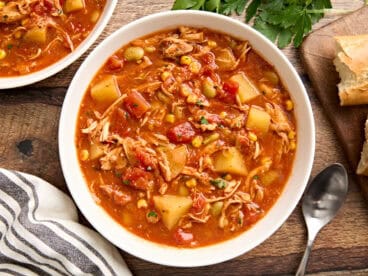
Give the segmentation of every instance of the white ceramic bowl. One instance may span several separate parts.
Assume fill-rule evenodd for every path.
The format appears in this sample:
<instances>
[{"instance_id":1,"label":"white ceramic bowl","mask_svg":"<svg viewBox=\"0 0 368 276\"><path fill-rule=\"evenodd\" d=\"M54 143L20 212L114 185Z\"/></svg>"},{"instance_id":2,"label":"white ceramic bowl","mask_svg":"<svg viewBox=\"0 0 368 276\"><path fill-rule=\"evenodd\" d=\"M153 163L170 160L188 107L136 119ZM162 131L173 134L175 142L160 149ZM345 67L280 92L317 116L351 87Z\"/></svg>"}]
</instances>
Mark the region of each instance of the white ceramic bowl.
<instances>
[{"instance_id":1,"label":"white ceramic bowl","mask_svg":"<svg viewBox=\"0 0 368 276\"><path fill-rule=\"evenodd\" d=\"M100 35L111 17L117 3L117 0L110 0L106 1L106 5L97 23L86 39L72 52L56 62L45 68L27 75L10 77L0 77L0 89L4 89L13 88L19 87L31 84L45 79L59 72L64 69L76 60L87 51L89 47L93 44Z\"/></svg>"},{"instance_id":2,"label":"white ceramic bowl","mask_svg":"<svg viewBox=\"0 0 368 276\"><path fill-rule=\"evenodd\" d=\"M59 146L60 158L64 175L70 191L79 208L94 228L115 245L131 254L148 261L160 264L181 267L191 267L209 265L225 261L238 256L254 248L268 238L282 225L292 212L300 199L306 186L310 174L314 156L315 144L315 135L314 122L310 103L304 87L295 70L283 54L270 42L260 34L243 23L230 18L212 13L193 11L170 11L156 14L142 18L127 25L118 30L104 41L87 57L74 77L66 96L61 115L59 131ZM79 167L75 143L77 115L82 98L90 82L103 63L117 50L131 41L142 36L161 30L173 28L181 25L187 25L199 27L204 27L228 34L238 38L248 40L254 49L276 68L289 91L294 102L297 125L298 145L292 172L283 192L266 216L249 230L233 239L209 246L192 249L180 249L151 242L143 239L129 232L116 222L98 205L94 201Z\"/></svg>"}]
</instances>

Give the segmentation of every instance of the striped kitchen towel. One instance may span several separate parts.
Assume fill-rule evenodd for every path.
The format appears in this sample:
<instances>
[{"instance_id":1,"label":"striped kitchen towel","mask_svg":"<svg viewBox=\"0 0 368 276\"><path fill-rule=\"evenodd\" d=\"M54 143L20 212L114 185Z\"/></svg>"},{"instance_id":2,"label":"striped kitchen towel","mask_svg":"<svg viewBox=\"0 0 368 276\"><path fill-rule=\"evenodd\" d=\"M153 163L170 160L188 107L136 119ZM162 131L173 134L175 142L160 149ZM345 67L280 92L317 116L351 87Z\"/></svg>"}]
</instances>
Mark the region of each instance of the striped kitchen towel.
<instances>
[{"instance_id":1,"label":"striped kitchen towel","mask_svg":"<svg viewBox=\"0 0 368 276\"><path fill-rule=\"evenodd\" d=\"M72 199L50 184L35 176L8 170L0 169L0 275L113 275L132 275L115 247L94 231L78 223L77 211Z\"/></svg>"}]
</instances>

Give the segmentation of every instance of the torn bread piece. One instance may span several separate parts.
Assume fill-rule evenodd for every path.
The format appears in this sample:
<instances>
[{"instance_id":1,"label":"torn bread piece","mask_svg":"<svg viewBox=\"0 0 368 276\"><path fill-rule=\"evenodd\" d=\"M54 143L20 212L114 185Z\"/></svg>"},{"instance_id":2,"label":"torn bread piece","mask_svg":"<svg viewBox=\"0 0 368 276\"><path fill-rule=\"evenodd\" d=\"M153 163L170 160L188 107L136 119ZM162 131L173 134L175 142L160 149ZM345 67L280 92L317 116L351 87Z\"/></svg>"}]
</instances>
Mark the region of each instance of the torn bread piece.
<instances>
[{"instance_id":1,"label":"torn bread piece","mask_svg":"<svg viewBox=\"0 0 368 276\"><path fill-rule=\"evenodd\" d=\"M339 36L335 37L337 47L336 58L334 59L334 63L342 81L338 85L340 104L343 106L349 105L368 104L368 33L367 35L345 36Z\"/></svg>"},{"instance_id":2,"label":"torn bread piece","mask_svg":"<svg viewBox=\"0 0 368 276\"><path fill-rule=\"evenodd\" d=\"M368 176L368 117L365 123L365 140L363 146L363 148L361 154L361 158L358 165L356 172L357 174L362 175Z\"/></svg>"}]
</instances>

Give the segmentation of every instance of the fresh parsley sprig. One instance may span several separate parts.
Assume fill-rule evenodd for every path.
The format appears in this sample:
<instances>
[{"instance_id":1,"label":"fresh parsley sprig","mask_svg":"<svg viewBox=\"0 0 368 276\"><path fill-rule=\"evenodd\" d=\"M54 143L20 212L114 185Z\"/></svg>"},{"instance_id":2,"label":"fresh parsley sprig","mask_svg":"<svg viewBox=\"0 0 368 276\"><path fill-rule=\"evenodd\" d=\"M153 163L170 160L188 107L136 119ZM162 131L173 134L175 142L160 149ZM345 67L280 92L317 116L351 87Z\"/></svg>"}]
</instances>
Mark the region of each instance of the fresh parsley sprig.
<instances>
[{"instance_id":1,"label":"fresh parsley sprig","mask_svg":"<svg viewBox=\"0 0 368 276\"><path fill-rule=\"evenodd\" d=\"M333 11L330 0L176 0L173 6L173 10L181 9L204 10L219 13L226 15L230 15L234 13L241 15L245 11L245 20L248 24L253 18L253 27L262 33L272 41L277 43L280 48L284 48L292 42L296 48L302 44L303 38L312 30L312 25L321 19L324 15L326 11Z\"/></svg>"}]
</instances>

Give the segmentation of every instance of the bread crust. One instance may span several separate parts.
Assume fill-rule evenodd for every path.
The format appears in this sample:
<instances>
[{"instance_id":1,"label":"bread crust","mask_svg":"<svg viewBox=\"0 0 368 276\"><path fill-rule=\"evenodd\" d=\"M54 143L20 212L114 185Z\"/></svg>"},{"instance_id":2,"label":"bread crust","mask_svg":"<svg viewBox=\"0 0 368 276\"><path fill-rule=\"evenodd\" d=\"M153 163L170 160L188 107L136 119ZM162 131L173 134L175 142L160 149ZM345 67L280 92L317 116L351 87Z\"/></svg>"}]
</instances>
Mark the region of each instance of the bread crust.
<instances>
[{"instance_id":1,"label":"bread crust","mask_svg":"<svg viewBox=\"0 0 368 276\"><path fill-rule=\"evenodd\" d=\"M363 175L368 176L368 117L365 123L365 140L361 154L361 158L358 165L356 172L359 175Z\"/></svg>"},{"instance_id":2,"label":"bread crust","mask_svg":"<svg viewBox=\"0 0 368 276\"><path fill-rule=\"evenodd\" d=\"M339 90L340 105L342 106L355 105L364 104L368 104L368 81L360 87L356 87L348 90Z\"/></svg>"},{"instance_id":3,"label":"bread crust","mask_svg":"<svg viewBox=\"0 0 368 276\"><path fill-rule=\"evenodd\" d=\"M336 36L335 38L337 47L336 57L334 61L335 66L341 77L341 81L338 85L340 102L341 106L365 104L368 104L368 34L364 35L348 36Z\"/></svg>"},{"instance_id":4,"label":"bread crust","mask_svg":"<svg viewBox=\"0 0 368 276\"><path fill-rule=\"evenodd\" d=\"M335 39L337 43L339 50L345 54L340 56L341 61L348 66L351 71L358 75L367 70L368 70L368 33L367 35L345 36L336 36Z\"/></svg>"}]
</instances>

